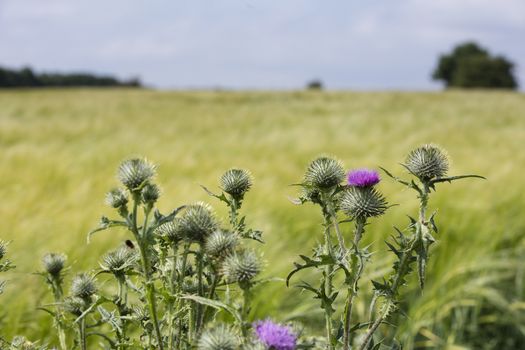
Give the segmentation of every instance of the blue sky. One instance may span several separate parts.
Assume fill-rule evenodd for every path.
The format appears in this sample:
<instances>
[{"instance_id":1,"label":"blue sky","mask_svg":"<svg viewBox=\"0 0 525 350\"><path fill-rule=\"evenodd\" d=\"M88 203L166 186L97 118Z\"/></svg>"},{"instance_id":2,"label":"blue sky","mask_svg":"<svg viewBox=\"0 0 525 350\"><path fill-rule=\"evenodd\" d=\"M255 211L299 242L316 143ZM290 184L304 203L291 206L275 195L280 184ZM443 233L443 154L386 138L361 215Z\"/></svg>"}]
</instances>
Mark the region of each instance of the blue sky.
<instances>
[{"instance_id":1,"label":"blue sky","mask_svg":"<svg viewBox=\"0 0 525 350\"><path fill-rule=\"evenodd\" d=\"M321 79L329 89L377 89L430 90L440 88L440 84L432 81L430 76L439 54L450 50L454 44L467 40L477 40L493 52L506 55L518 65L516 70L522 89L525 84L525 0L208 0L0 0L0 65L14 67L29 65L40 71L88 71L114 74L122 78L138 76L149 85L162 88L202 88L213 87L279 89L299 88L313 78Z\"/></svg>"}]
</instances>

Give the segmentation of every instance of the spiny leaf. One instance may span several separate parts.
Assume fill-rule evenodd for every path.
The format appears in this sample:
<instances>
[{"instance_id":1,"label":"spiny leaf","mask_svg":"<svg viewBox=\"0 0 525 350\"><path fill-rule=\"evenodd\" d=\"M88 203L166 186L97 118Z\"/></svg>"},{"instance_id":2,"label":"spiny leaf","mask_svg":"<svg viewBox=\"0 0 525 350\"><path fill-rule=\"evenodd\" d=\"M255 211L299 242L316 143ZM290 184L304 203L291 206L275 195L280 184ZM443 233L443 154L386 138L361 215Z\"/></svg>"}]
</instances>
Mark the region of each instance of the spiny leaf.
<instances>
[{"instance_id":1,"label":"spiny leaf","mask_svg":"<svg viewBox=\"0 0 525 350\"><path fill-rule=\"evenodd\" d=\"M288 274L286 281L287 286L289 286L289 282L292 276L299 271L307 268L324 266L327 265L334 265L336 262L332 256L328 255L320 255L316 256L316 259L312 259L304 255L300 255L300 257L305 262L302 264L298 263L294 263L295 269Z\"/></svg>"},{"instance_id":2,"label":"spiny leaf","mask_svg":"<svg viewBox=\"0 0 525 350\"><path fill-rule=\"evenodd\" d=\"M242 324L242 319L240 315L233 307L219 301L202 297L195 295L183 295L182 298L194 301L200 304L212 307L216 309L221 309L231 314L235 319L239 325Z\"/></svg>"},{"instance_id":3,"label":"spiny leaf","mask_svg":"<svg viewBox=\"0 0 525 350\"><path fill-rule=\"evenodd\" d=\"M100 221L99 227L96 228L90 231L87 236L87 242L89 245L91 236L95 233L101 231L108 229L112 227L128 227L128 225L125 221L111 220L104 216L103 216Z\"/></svg>"},{"instance_id":4,"label":"spiny leaf","mask_svg":"<svg viewBox=\"0 0 525 350\"><path fill-rule=\"evenodd\" d=\"M453 181L466 178L473 178L486 179L485 177L478 175L470 174L468 175L461 175L457 176L445 177L437 178L431 181L430 184L434 184L443 182L447 182L451 183Z\"/></svg>"}]
</instances>

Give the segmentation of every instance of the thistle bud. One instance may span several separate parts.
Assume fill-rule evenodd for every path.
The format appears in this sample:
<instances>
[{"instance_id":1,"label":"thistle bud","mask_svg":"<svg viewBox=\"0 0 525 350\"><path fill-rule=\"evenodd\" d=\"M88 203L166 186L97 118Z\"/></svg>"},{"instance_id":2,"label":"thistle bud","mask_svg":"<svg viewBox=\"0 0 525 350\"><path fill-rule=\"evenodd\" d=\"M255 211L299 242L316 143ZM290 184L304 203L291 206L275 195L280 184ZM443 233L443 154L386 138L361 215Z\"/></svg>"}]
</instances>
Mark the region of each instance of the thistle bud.
<instances>
[{"instance_id":1,"label":"thistle bud","mask_svg":"<svg viewBox=\"0 0 525 350\"><path fill-rule=\"evenodd\" d=\"M137 251L123 247L108 253L102 258L101 268L112 273L116 276L122 276L133 268L135 264L138 260L138 256Z\"/></svg>"},{"instance_id":2,"label":"thistle bud","mask_svg":"<svg viewBox=\"0 0 525 350\"><path fill-rule=\"evenodd\" d=\"M349 216L356 219L364 219L381 215L387 210L387 203L383 195L374 188L372 187L349 187L342 193L340 205L342 210Z\"/></svg>"},{"instance_id":3,"label":"thistle bud","mask_svg":"<svg viewBox=\"0 0 525 350\"><path fill-rule=\"evenodd\" d=\"M65 310L73 315L78 317L78 316L82 315L83 312L86 307L86 304L82 298L76 297L68 297L64 299L63 305Z\"/></svg>"},{"instance_id":4,"label":"thistle bud","mask_svg":"<svg viewBox=\"0 0 525 350\"><path fill-rule=\"evenodd\" d=\"M155 176L156 172L156 166L150 163L144 159L130 159L125 161L119 166L118 173L118 178L122 183L128 190L133 191L138 189Z\"/></svg>"},{"instance_id":5,"label":"thistle bud","mask_svg":"<svg viewBox=\"0 0 525 350\"><path fill-rule=\"evenodd\" d=\"M105 200L108 205L114 208L120 208L125 206L128 202L128 198L127 193L123 190L119 188L115 188L117 189L113 189L106 194L106 200Z\"/></svg>"},{"instance_id":6,"label":"thistle bud","mask_svg":"<svg viewBox=\"0 0 525 350\"><path fill-rule=\"evenodd\" d=\"M310 163L304 176L304 183L318 189L324 190L332 188L340 184L344 180L345 172L341 162L335 159L327 157L319 157Z\"/></svg>"},{"instance_id":7,"label":"thistle bud","mask_svg":"<svg viewBox=\"0 0 525 350\"><path fill-rule=\"evenodd\" d=\"M445 152L436 146L427 144L413 150L409 154L404 164L407 169L413 174L418 177L421 181L425 182L437 178L445 176L448 170L449 166L448 158Z\"/></svg>"},{"instance_id":8,"label":"thistle bud","mask_svg":"<svg viewBox=\"0 0 525 350\"><path fill-rule=\"evenodd\" d=\"M0 260L6 255L7 251L7 243L5 241L1 240L0 241Z\"/></svg>"},{"instance_id":9,"label":"thistle bud","mask_svg":"<svg viewBox=\"0 0 525 350\"><path fill-rule=\"evenodd\" d=\"M43 256L42 262L44 269L52 276L56 278L60 276L60 274L64 267L67 258L64 254L48 253Z\"/></svg>"},{"instance_id":10,"label":"thistle bud","mask_svg":"<svg viewBox=\"0 0 525 350\"><path fill-rule=\"evenodd\" d=\"M242 169L230 169L223 174L220 179L220 186L223 190L225 192L229 194L234 198L238 199L242 199L245 193L251 188L252 184L252 178L251 174L247 171Z\"/></svg>"},{"instance_id":11,"label":"thistle bud","mask_svg":"<svg viewBox=\"0 0 525 350\"><path fill-rule=\"evenodd\" d=\"M176 218L175 221L168 222L161 225L155 229L155 234L166 238L170 242L176 244L183 238L180 225L178 218Z\"/></svg>"},{"instance_id":12,"label":"thistle bud","mask_svg":"<svg viewBox=\"0 0 525 350\"><path fill-rule=\"evenodd\" d=\"M239 242L239 238L237 234L228 231L218 230L207 237L205 244L205 252L213 258L223 258L232 253L237 246Z\"/></svg>"},{"instance_id":13,"label":"thistle bud","mask_svg":"<svg viewBox=\"0 0 525 350\"><path fill-rule=\"evenodd\" d=\"M205 238L214 232L218 228L218 224L210 206L204 203L198 203L187 206L185 211L178 221L178 225L185 238L191 241L198 242L204 242Z\"/></svg>"},{"instance_id":14,"label":"thistle bud","mask_svg":"<svg viewBox=\"0 0 525 350\"><path fill-rule=\"evenodd\" d=\"M161 191L159 187L155 184L146 184L143 188L141 192L142 201L147 204L152 204L156 202L160 196L161 195Z\"/></svg>"},{"instance_id":15,"label":"thistle bud","mask_svg":"<svg viewBox=\"0 0 525 350\"><path fill-rule=\"evenodd\" d=\"M231 283L236 282L243 284L250 283L253 279L261 270L261 264L256 254L250 250L246 250L241 252L230 255L223 261L222 271L227 281Z\"/></svg>"},{"instance_id":16,"label":"thistle bud","mask_svg":"<svg viewBox=\"0 0 525 350\"><path fill-rule=\"evenodd\" d=\"M81 298L85 300L88 299L97 292L97 288L94 279L86 273L79 273L73 280L71 286L71 295L74 297Z\"/></svg>"},{"instance_id":17,"label":"thistle bud","mask_svg":"<svg viewBox=\"0 0 525 350\"><path fill-rule=\"evenodd\" d=\"M204 331L199 340L197 345L198 350L235 350L239 348L240 344L240 340L238 335L230 328L222 324L210 329Z\"/></svg>"}]
</instances>

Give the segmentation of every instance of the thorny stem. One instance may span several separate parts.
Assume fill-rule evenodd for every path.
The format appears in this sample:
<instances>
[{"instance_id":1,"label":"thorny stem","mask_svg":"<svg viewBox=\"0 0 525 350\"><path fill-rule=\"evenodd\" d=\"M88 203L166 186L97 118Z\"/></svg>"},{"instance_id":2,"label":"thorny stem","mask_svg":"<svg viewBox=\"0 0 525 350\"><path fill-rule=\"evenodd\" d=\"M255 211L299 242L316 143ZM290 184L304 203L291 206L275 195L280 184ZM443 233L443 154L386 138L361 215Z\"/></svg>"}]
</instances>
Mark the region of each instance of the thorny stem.
<instances>
[{"instance_id":1,"label":"thorny stem","mask_svg":"<svg viewBox=\"0 0 525 350\"><path fill-rule=\"evenodd\" d=\"M204 296L203 275L203 250L202 245L197 255L197 264L198 286L198 294L200 297ZM202 304L199 303L197 306L195 322L196 322L196 330L198 334L200 331L201 325L201 316L203 313L203 308Z\"/></svg>"},{"instance_id":2,"label":"thorny stem","mask_svg":"<svg viewBox=\"0 0 525 350\"><path fill-rule=\"evenodd\" d=\"M190 243L185 243L182 258L181 271L179 277L178 283L177 284L179 292L181 290L184 279L187 263L187 258L189 253ZM175 349L179 349L180 344L182 339L182 319L183 318L179 317L179 321L178 332ZM183 304L183 300L179 297L177 301L176 311L176 315L180 314Z\"/></svg>"},{"instance_id":3,"label":"thorny stem","mask_svg":"<svg viewBox=\"0 0 525 350\"><path fill-rule=\"evenodd\" d=\"M55 321L57 325L59 342L62 350L67 350L66 336L65 331L62 324L61 319L63 316L63 311L62 306L58 305L57 308L57 313L55 317ZM58 304L62 301L63 292L61 284L60 277L54 278L56 277L51 277L51 284L54 296L55 302Z\"/></svg>"},{"instance_id":4,"label":"thorny stem","mask_svg":"<svg viewBox=\"0 0 525 350\"><path fill-rule=\"evenodd\" d=\"M138 205L140 201L140 193L134 191L133 195L134 203L133 208L132 229L138 241L141 257L142 267L144 272L146 292L146 298L157 341L158 350L163 350L164 348L162 340L162 336L160 331L156 307L156 294L153 280L152 280L150 264L147 249L148 251L147 223L150 210L146 210L145 213L144 224L142 230L142 236L139 232L137 225L137 217Z\"/></svg>"},{"instance_id":5,"label":"thorny stem","mask_svg":"<svg viewBox=\"0 0 525 350\"><path fill-rule=\"evenodd\" d=\"M354 273L352 280L347 289L347 299L345 307L343 339L343 346L344 350L350 349L351 340L351 336L350 332L351 328L351 318L353 306L353 300L357 293L357 286L363 270L364 268L364 264L361 252L359 248L359 244L363 235L366 222L366 218L357 218L356 223L353 244L353 252L357 259L358 266Z\"/></svg>"},{"instance_id":6,"label":"thorny stem","mask_svg":"<svg viewBox=\"0 0 525 350\"><path fill-rule=\"evenodd\" d=\"M173 308L173 304L171 301L168 306L168 325L169 329L168 344L168 349L173 350L174 348L174 332L175 328L174 325ZM172 269L170 279L169 281L170 285L170 291L172 295L175 295L176 274L177 270L176 268L177 258L177 246L175 245L171 248L173 249L172 254L173 252L172 263Z\"/></svg>"},{"instance_id":7,"label":"thorny stem","mask_svg":"<svg viewBox=\"0 0 525 350\"><path fill-rule=\"evenodd\" d=\"M127 312L127 289L125 281L125 276L117 278L118 284L118 310L121 317L126 316ZM122 321L122 326L120 334L116 334L119 338L119 349L126 347L122 343L126 338L126 328L127 320L123 318Z\"/></svg>"},{"instance_id":8,"label":"thorny stem","mask_svg":"<svg viewBox=\"0 0 525 350\"><path fill-rule=\"evenodd\" d=\"M332 314L331 307L325 307L325 320L326 328L327 344L327 348L330 350L334 349L332 342ZM323 287L327 296L331 296L332 292L332 280L333 266L328 264L325 268L325 273ZM325 236L325 249L327 254L333 257L333 251L330 234L329 227L330 226L329 222L330 218L325 215L325 228L324 232Z\"/></svg>"},{"instance_id":9,"label":"thorny stem","mask_svg":"<svg viewBox=\"0 0 525 350\"><path fill-rule=\"evenodd\" d=\"M248 286L241 287L241 288L243 292L243 302L241 312L242 320L242 324L241 328L243 337L243 339L247 339L248 335L248 326L247 328L248 323L247 321L250 311L251 294L250 287Z\"/></svg>"},{"instance_id":10,"label":"thorny stem","mask_svg":"<svg viewBox=\"0 0 525 350\"><path fill-rule=\"evenodd\" d=\"M420 194L419 220L416 224L416 232L408 249L404 251L399 263L399 267L396 275L393 281L391 289L391 296L387 298L387 302L382 313L369 328L364 341L359 349L360 350L364 350L369 344L374 333L387 316L393 304L395 296L396 296L409 264L412 256L412 252L416 249L416 245L421 241L423 232L422 228L426 223L426 211L428 203L428 196L430 192L428 183L423 182L423 190ZM372 309L369 314L372 315Z\"/></svg>"},{"instance_id":11,"label":"thorny stem","mask_svg":"<svg viewBox=\"0 0 525 350\"><path fill-rule=\"evenodd\" d=\"M80 340L81 350L87 350L86 335L86 329L85 322L85 318L83 318L80 320L79 327L79 332Z\"/></svg>"},{"instance_id":12,"label":"thorny stem","mask_svg":"<svg viewBox=\"0 0 525 350\"><path fill-rule=\"evenodd\" d=\"M363 342L359 348L359 350L366 350L371 340L374 333L380 325L384 320L390 311L390 309L392 306L392 300L388 300L386 305L384 307L383 311L380 316L372 325L369 329L363 341Z\"/></svg>"}]
</instances>

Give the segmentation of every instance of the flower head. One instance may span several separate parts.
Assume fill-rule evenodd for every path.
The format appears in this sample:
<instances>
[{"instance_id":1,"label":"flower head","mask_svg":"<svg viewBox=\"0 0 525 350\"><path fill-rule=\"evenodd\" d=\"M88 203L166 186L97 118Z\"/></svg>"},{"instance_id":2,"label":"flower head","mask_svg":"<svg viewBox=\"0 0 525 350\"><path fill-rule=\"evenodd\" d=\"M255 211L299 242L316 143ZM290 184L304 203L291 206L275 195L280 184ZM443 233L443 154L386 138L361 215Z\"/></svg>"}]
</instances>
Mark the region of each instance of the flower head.
<instances>
[{"instance_id":1,"label":"flower head","mask_svg":"<svg viewBox=\"0 0 525 350\"><path fill-rule=\"evenodd\" d=\"M240 340L237 334L233 330L226 326L222 324L211 329L204 331L199 340L197 348L200 350L237 350L240 344Z\"/></svg>"},{"instance_id":2,"label":"flower head","mask_svg":"<svg viewBox=\"0 0 525 350\"><path fill-rule=\"evenodd\" d=\"M242 169L230 169L223 174L220 179L220 185L223 190L230 195L235 198L241 199L247 191L251 188L252 184L252 178L251 174L247 171Z\"/></svg>"},{"instance_id":3,"label":"flower head","mask_svg":"<svg viewBox=\"0 0 525 350\"><path fill-rule=\"evenodd\" d=\"M0 260L6 255L7 251L7 242L0 240Z\"/></svg>"},{"instance_id":4,"label":"flower head","mask_svg":"<svg viewBox=\"0 0 525 350\"><path fill-rule=\"evenodd\" d=\"M310 163L304 176L304 181L306 184L318 189L329 189L341 183L344 178L344 169L340 161L329 157L319 157Z\"/></svg>"},{"instance_id":5,"label":"flower head","mask_svg":"<svg viewBox=\"0 0 525 350\"><path fill-rule=\"evenodd\" d=\"M208 237L207 238L205 244L205 250L207 254L214 258L223 258L233 252L239 242L239 238L237 234L227 231L221 230L217 230Z\"/></svg>"},{"instance_id":6,"label":"flower head","mask_svg":"<svg viewBox=\"0 0 525 350\"><path fill-rule=\"evenodd\" d=\"M64 254L48 253L43 256L42 263L44 268L51 276L56 277L60 276L60 274L65 265L66 257Z\"/></svg>"},{"instance_id":7,"label":"flower head","mask_svg":"<svg viewBox=\"0 0 525 350\"><path fill-rule=\"evenodd\" d=\"M85 273L79 273L73 280L71 286L71 296L84 299L88 299L97 292L97 287L93 278Z\"/></svg>"},{"instance_id":8,"label":"flower head","mask_svg":"<svg viewBox=\"0 0 525 350\"><path fill-rule=\"evenodd\" d=\"M128 202L128 198L126 193L123 189L119 188L115 188L110 191L106 194L106 203L110 206L114 208L119 208L125 206Z\"/></svg>"},{"instance_id":9,"label":"flower head","mask_svg":"<svg viewBox=\"0 0 525 350\"><path fill-rule=\"evenodd\" d=\"M110 272L117 276L122 276L128 271L132 269L139 258L138 253L134 250L126 247L122 247L114 251L107 253L102 259L101 267L105 270Z\"/></svg>"},{"instance_id":10,"label":"flower head","mask_svg":"<svg viewBox=\"0 0 525 350\"><path fill-rule=\"evenodd\" d=\"M296 347L297 336L293 332L290 327L274 323L270 320L261 321L255 322L254 326L255 332L260 341L265 344L268 348L278 350L294 350Z\"/></svg>"},{"instance_id":11,"label":"flower head","mask_svg":"<svg viewBox=\"0 0 525 350\"><path fill-rule=\"evenodd\" d=\"M240 252L229 255L225 260L222 267L223 273L228 282L237 282L241 284L249 284L254 277L261 271L261 264L256 254L251 250L245 250Z\"/></svg>"},{"instance_id":12,"label":"flower head","mask_svg":"<svg viewBox=\"0 0 525 350\"><path fill-rule=\"evenodd\" d=\"M423 181L426 181L446 175L449 165L448 158L446 152L434 145L427 144L412 150L407 157L404 166L413 174Z\"/></svg>"},{"instance_id":13,"label":"flower head","mask_svg":"<svg viewBox=\"0 0 525 350\"><path fill-rule=\"evenodd\" d=\"M182 233L188 240L196 242L203 242L205 238L214 232L218 227L218 223L214 215L210 206L204 203L198 203L187 206L184 212L178 221L178 225Z\"/></svg>"},{"instance_id":14,"label":"flower head","mask_svg":"<svg viewBox=\"0 0 525 350\"><path fill-rule=\"evenodd\" d=\"M144 159L135 158L124 161L119 167L118 172L118 177L122 184L131 191L134 191L140 188L148 181L155 176L156 172L156 166Z\"/></svg>"},{"instance_id":15,"label":"flower head","mask_svg":"<svg viewBox=\"0 0 525 350\"><path fill-rule=\"evenodd\" d=\"M349 172L347 177L348 185L352 186L361 187L366 187L373 186L380 182L380 178L378 172L374 170L366 169L357 169Z\"/></svg>"},{"instance_id":16,"label":"flower head","mask_svg":"<svg viewBox=\"0 0 525 350\"><path fill-rule=\"evenodd\" d=\"M383 195L373 187L349 187L342 193L340 206L343 211L352 218L363 219L382 215L387 210L387 203Z\"/></svg>"}]
</instances>

